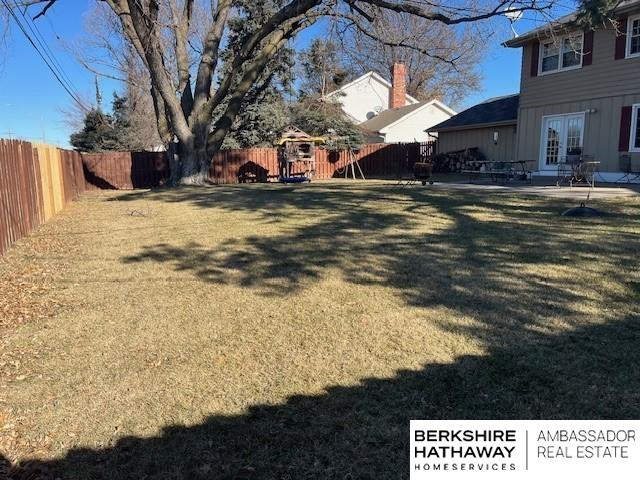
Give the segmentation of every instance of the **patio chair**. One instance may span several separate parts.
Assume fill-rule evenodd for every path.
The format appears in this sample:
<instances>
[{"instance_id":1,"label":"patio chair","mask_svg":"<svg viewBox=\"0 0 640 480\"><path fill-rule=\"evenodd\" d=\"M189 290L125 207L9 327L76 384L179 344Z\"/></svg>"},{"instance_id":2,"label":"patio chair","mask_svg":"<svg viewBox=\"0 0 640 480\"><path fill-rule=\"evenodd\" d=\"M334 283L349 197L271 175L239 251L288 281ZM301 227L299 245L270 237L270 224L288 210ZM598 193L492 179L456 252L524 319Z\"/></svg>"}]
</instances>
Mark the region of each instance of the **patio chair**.
<instances>
[{"instance_id":1,"label":"patio chair","mask_svg":"<svg viewBox=\"0 0 640 480\"><path fill-rule=\"evenodd\" d=\"M621 154L619 158L619 165L620 171L625 174L614 183L622 183L626 178L626 183L630 183L640 178L640 168L634 168L630 154Z\"/></svg>"},{"instance_id":2,"label":"patio chair","mask_svg":"<svg viewBox=\"0 0 640 480\"><path fill-rule=\"evenodd\" d=\"M573 168L572 164L567 161L568 159L565 158L557 163L557 180L556 185L559 187L564 183L571 185L572 182Z\"/></svg>"},{"instance_id":3,"label":"patio chair","mask_svg":"<svg viewBox=\"0 0 640 480\"><path fill-rule=\"evenodd\" d=\"M565 182L569 184L570 188L576 183L587 183L590 187L595 187L595 174L598 162L595 162L593 156L589 155L582 155L580 148L573 151L569 151L564 161L558 163L558 174L557 187L561 186Z\"/></svg>"},{"instance_id":4,"label":"patio chair","mask_svg":"<svg viewBox=\"0 0 640 480\"><path fill-rule=\"evenodd\" d=\"M572 183L585 182L591 187L595 187L595 174L598 163L594 161L594 157L590 155L581 155L578 162L574 164L572 179Z\"/></svg>"}]
</instances>

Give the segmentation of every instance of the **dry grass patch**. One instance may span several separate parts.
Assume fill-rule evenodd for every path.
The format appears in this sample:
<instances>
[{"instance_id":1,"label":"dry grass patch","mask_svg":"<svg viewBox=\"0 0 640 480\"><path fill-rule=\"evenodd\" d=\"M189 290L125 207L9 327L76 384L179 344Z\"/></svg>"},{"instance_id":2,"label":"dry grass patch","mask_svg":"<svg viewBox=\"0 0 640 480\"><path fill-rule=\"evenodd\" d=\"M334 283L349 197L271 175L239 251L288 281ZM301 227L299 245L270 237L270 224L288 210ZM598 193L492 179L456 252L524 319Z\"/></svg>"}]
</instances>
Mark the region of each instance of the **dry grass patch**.
<instances>
[{"instance_id":1,"label":"dry grass patch","mask_svg":"<svg viewBox=\"0 0 640 480\"><path fill-rule=\"evenodd\" d=\"M18 244L1 268L4 273L28 267L57 273L36 296L43 305L60 305L3 330L3 355L20 360L0 385L0 450L11 460L67 478L394 478L405 469L409 418L504 418L637 417L640 413L638 296L640 281L637 256L640 201L631 197L598 204L617 216L583 221L559 217L567 202L501 194L483 195L425 188L398 189L386 182L322 182L301 186L257 185L147 192L107 192L83 197L66 215ZM56 247L40 256L28 253L39 242ZM0 295L17 287L10 279L0 284Z\"/></svg>"}]
</instances>

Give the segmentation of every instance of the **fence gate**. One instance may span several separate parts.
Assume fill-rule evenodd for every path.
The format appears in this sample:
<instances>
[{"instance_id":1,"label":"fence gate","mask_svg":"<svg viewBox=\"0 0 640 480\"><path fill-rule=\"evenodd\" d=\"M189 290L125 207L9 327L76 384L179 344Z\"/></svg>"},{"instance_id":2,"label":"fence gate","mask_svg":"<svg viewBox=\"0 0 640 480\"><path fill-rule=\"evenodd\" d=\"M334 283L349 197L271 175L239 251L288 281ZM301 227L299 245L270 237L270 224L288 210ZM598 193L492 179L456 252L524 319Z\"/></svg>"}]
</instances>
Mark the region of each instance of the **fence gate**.
<instances>
[{"instance_id":1,"label":"fence gate","mask_svg":"<svg viewBox=\"0 0 640 480\"><path fill-rule=\"evenodd\" d=\"M420 162L428 162L432 161L434 154L435 156L437 141L435 140L433 141L419 143L419 154Z\"/></svg>"}]
</instances>

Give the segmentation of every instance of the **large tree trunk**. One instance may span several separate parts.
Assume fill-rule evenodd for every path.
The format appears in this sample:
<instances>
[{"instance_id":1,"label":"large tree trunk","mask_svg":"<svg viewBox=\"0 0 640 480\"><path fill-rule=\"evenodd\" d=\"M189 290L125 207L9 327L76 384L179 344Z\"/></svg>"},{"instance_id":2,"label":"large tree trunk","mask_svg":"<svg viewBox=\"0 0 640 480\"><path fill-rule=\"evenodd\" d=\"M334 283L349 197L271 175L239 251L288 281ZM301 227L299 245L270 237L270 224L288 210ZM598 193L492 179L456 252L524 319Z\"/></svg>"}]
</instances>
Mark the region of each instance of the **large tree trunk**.
<instances>
[{"instance_id":1,"label":"large tree trunk","mask_svg":"<svg viewBox=\"0 0 640 480\"><path fill-rule=\"evenodd\" d=\"M210 158L205 149L200 148L196 148L187 144L178 143L178 161L176 167L177 171L175 176L176 180L174 183L180 185L204 185L210 182L209 177L209 172ZM172 171L172 177L174 176Z\"/></svg>"},{"instance_id":2,"label":"large tree trunk","mask_svg":"<svg viewBox=\"0 0 640 480\"><path fill-rule=\"evenodd\" d=\"M177 132L176 137L178 141L177 146L177 159L171 167L171 185L203 185L211 183L209 171L211 163L212 153L211 148L208 149L208 133L210 122L210 116L202 115L190 118L191 122L190 130Z\"/></svg>"}]
</instances>

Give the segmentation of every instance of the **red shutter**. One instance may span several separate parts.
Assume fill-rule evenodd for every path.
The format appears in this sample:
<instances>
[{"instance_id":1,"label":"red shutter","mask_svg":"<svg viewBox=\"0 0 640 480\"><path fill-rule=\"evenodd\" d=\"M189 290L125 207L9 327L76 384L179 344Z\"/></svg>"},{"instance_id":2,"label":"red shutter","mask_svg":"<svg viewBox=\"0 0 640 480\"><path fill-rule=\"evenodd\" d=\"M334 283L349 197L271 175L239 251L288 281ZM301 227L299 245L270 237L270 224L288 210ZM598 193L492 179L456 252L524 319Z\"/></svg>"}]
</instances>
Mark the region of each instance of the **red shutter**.
<instances>
[{"instance_id":1,"label":"red shutter","mask_svg":"<svg viewBox=\"0 0 640 480\"><path fill-rule=\"evenodd\" d=\"M531 77L537 77L538 73L539 64L540 42L535 40L532 44L532 49L531 64L530 73Z\"/></svg>"},{"instance_id":2,"label":"red shutter","mask_svg":"<svg viewBox=\"0 0 640 480\"><path fill-rule=\"evenodd\" d=\"M615 51L615 59L617 60L626 58L627 32L628 17L619 17L618 20L618 24L619 34L616 38Z\"/></svg>"},{"instance_id":3,"label":"red shutter","mask_svg":"<svg viewBox=\"0 0 640 480\"><path fill-rule=\"evenodd\" d=\"M587 66L592 65L593 61L594 36L594 30L589 30L584 33L584 37L583 54L584 52L583 61L583 66Z\"/></svg>"},{"instance_id":4,"label":"red shutter","mask_svg":"<svg viewBox=\"0 0 640 480\"><path fill-rule=\"evenodd\" d=\"M622 108L621 117L621 121L619 143L619 152L628 152L630 145L631 126L632 118L632 106L626 106Z\"/></svg>"}]
</instances>

